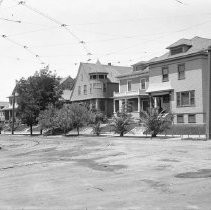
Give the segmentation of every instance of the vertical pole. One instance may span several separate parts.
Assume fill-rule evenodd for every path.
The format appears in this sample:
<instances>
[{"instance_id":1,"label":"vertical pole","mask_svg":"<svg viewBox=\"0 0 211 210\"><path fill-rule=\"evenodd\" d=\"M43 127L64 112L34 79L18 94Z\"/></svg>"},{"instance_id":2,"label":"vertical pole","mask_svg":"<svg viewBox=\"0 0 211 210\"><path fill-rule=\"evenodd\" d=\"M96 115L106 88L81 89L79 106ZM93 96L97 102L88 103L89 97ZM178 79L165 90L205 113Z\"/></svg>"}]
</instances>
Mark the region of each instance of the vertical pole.
<instances>
[{"instance_id":1,"label":"vertical pole","mask_svg":"<svg viewBox=\"0 0 211 210\"><path fill-rule=\"evenodd\" d=\"M138 96L138 111L140 114L141 107L140 96Z\"/></svg>"},{"instance_id":2,"label":"vertical pole","mask_svg":"<svg viewBox=\"0 0 211 210\"><path fill-rule=\"evenodd\" d=\"M208 71L207 80L208 78L207 85L208 85L207 92L208 90L207 94L208 100L207 106L206 119L206 135L207 139L211 139L211 46L209 46L208 49Z\"/></svg>"},{"instance_id":3,"label":"vertical pole","mask_svg":"<svg viewBox=\"0 0 211 210\"><path fill-rule=\"evenodd\" d=\"M12 136L14 133L14 128L15 116L15 112L14 114L15 110L15 90L13 93L12 107Z\"/></svg>"},{"instance_id":4,"label":"vertical pole","mask_svg":"<svg viewBox=\"0 0 211 210\"><path fill-rule=\"evenodd\" d=\"M116 111L115 101L116 101L114 98L113 103L113 110L114 108L113 112L115 115Z\"/></svg>"}]
</instances>

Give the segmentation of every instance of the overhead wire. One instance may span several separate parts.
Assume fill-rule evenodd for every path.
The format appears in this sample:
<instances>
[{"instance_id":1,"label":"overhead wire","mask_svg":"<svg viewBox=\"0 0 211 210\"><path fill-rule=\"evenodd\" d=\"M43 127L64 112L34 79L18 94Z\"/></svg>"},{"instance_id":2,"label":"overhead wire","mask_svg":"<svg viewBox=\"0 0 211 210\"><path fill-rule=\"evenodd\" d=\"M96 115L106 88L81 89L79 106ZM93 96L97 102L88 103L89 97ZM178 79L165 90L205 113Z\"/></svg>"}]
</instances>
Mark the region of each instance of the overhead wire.
<instances>
[{"instance_id":1,"label":"overhead wire","mask_svg":"<svg viewBox=\"0 0 211 210\"><path fill-rule=\"evenodd\" d=\"M32 11L55 23L65 29L66 33L67 32L79 42L79 44L81 44L83 48L86 52L88 56L92 55L92 54L88 48L85 41L82 40L74 33L68 28L70 26L66 24L61 22L54 18L53 18L46 14L40 11L35 8L34 8L27 4L23 1L19 1L19 3L18 4L23 6Z\"/></svg>"},{"instance_id":2,"label":"overhead wire","mask_svg":"<svg viewBox=\"0 0 211 210\"><path fill-rule=\"evenodd\" d=\"M26 45L21 44L18 42L10 38L6 35L2 35L0 36L13 44L18 46L22 48L28 52L28 53L32 55L43 64L45 63L43 61L38 54L33 51Z\"/></svg>"}]
</instances>

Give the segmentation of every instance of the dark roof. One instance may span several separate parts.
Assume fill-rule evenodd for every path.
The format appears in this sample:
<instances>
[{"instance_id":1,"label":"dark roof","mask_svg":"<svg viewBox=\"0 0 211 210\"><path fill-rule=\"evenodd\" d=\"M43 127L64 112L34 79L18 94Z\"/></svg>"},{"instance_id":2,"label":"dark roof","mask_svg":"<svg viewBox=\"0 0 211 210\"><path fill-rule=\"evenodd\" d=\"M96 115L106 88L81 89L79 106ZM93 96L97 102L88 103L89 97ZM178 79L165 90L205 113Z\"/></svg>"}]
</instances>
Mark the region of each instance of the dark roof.
<instances>
[{"instance_id":1,"label":"dark roof","mask_svg":"<svg viewBox=\"0 0 211 210\"><path fill-rule=\"evenodd\" d=\"M129 73L125 74L124 74L117 76L117 78L121 78L131 76L141 75L144 74L145 75L149 73L149 67L147 67L143 70L133 71Z\"/></svg>"},{"instance_id":2,"label":"dark roof","mask_svg":"<svg viewBox=\"0 0 211 210\"><path fill-rule=\"evenodd\" d=\"M192 43L190 39L185 39L183 38L179 40L165 48L168 49L176 47L183 45L192 46Z\"/></svg>"},{"instance_id":3,"label":"dark roof","mask_svg":"<svg viewBox=\"0 0 211 210\"><path fill-rule=\"evenodd\" d=\"M98 61L96 64L90 63L81 63L81 67L83 67L88 74L91 73L106 73L108 74L107 78L112 82L117 83L118 81L116 77L123 74L130 73L132 72L132 67L119 66L107 65L100 64Z\"/></svg>"},{"instance_id":4,"label":"dark roof","mask_svg":"<svg viewBox=\"0 0 211 210\"><path fill-rule=\"evenodd\" d=\"M170 54L170 52L168 52L163 55L162 56L151 59L148 63L150 64L159 62L161 61L173 59L179 57L184 57L188 55L205 52L209 49L208 48L211 44L211 39L203 38L199 37L195 37L191 39L190 38L187 42L187 39L182 39L177 42L176 42L168 47L168 48L174 46L178 45L179 43L181 46L182 41L185 41L183 42L192 46L185 52L181 53L180 53L173 55Z\"/></svg>"},{"instance_id":5,"label":"dark roof","mask_svg":"<svg viewBox=\"0 0 211 210\"><path fill-rule=\"evenodd\" d=\"M1 102L0 100L0 107L5 107L5 108L9 106L9 102Z\"/></svg>"}]
</instances>

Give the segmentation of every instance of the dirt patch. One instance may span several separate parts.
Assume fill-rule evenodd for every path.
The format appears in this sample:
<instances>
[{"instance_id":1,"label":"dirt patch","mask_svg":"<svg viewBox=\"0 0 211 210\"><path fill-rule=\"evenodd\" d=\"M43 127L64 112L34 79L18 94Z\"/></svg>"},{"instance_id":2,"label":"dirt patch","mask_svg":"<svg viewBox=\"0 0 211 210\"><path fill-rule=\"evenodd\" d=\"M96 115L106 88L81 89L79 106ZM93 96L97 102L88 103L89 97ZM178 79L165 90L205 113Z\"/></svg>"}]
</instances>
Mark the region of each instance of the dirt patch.
<instances>
[{"instance_id":1,"label":"dirt patch","mask_svg":"<svg viewBox=\"0 0 211 210\"><path fill-rule=\"evenodd\" d=\"M181 162L179 160L173 159L162 159L159 161L170 162Z\"/></svg>"},{"instance_id":2,"label":"dirt patch","mask_svg":"<svg viewBox=\"0 0 211 210\"><path fill-rule=\"evenodd\" d=\"M211 176L211 169L203 169L199 170L195 172L191 172L181 173L174 176L177 178L210 178Z\"/></svg>"},{"instance_id":3,"label":"dirt patch","mask_svg":"<svg viewBox=\"0 0 211 210\"><path fill-rule=\"evenodd\" d=\"M154 169L159 171L160 170L161 171L171 167L171 165L159 165Z\"/></svg>"},{"instance_id":4,"label":"dirt patch","mask_svg":"<svg viewBox=\"0 0 211 210\"><path fill-rule=\"evenodd\" d=\"M141 181L149 185L151 188L160 190L161 191L166 193L170 193L171 192L169 188L166 183L163 183L161 182L148 179L145 179L141 180Z\"/></svg>"},{"instance_id":5,"label":"dirt patch","mask_svg":"<svg viewBox=\"0 0 211 210\"><path fill-rule=\"evenodd\" d=\"M125 165L111 165L107 164L99 163L96 162L97 159L93 158L94 159L72 159L72 161L76 162L78 165L83 166L90 168L94 170L101 171L114 172L114 171L127 168L127 166Z\"/></svg>"}]
</instances>

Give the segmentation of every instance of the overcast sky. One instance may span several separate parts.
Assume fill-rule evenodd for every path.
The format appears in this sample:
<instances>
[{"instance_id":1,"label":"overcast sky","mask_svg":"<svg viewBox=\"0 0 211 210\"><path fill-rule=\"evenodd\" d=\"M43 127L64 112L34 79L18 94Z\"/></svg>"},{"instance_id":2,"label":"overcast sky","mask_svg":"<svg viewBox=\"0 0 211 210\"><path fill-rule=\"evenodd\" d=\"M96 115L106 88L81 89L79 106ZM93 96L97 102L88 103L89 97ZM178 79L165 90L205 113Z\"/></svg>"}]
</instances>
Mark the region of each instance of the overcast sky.
<instances>
[{"instance_id":1,"label":"overcast sky","mask_svg":"<svg viewBox=\"0 0 211 210\"><path fill-rule=\"evenodd\" d=\"M15 84L15 80L32 75L46 64L49 64L51 70L56 70L57 74L62 77L70 76L75 77L77 73L79 63L92 59L90 62L95 62L98 58L102 64L110 62L114 65L124 65L128 66L142 60L147 60L153 57L158 56L166 52L166 47L181 38L191 38L195 36L199 36L207 38L211 38L211 0L103 0L27 0L25 5L18 5L18 0L0 0L0 95L0 101L7 101L7 96L10 95ZM60 27L59 23L69 25L66 27ZM79 41L84 41L87 45L80 44ZM8 39L3 38L2 35L6 35ZM91 56L86 55L90 52ZM26 46L25 49L21 46Z\"/></svg>"}]
</instances>

